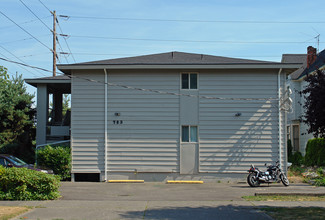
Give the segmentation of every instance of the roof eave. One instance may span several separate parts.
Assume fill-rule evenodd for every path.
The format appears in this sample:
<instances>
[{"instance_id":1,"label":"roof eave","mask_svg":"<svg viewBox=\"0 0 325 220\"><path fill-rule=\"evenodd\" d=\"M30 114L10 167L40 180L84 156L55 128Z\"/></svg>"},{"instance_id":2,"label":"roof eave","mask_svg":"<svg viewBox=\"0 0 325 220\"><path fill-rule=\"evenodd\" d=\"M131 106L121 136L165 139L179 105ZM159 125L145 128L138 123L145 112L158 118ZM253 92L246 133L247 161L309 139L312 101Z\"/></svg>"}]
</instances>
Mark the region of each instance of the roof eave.
<instances>
[{"instance_id":1,"label":"roof eave","mask_svg":"<svg viewBox=\"0 0 325 220\"><path fill-rule=\"evenodd\" d=\"M65 64L57 65L58 69L66 74L70 74L72 70L83 70L106 69L110 69L114 70L123 69L296 69L300 67L302 63L274 63L266 64L261 64L206 64L202 65L198 64L166 64L168 65L160 64L125 64L121 65L117 64L111 65L104 64L100 65L99 64L95 65L74 65L76 64L71 65Z\"/></svg>"},{"instance_id":2,"label":"roof eave","mask_svg":"<svg viewBox=\"0 0 325 220\"><path fill-rule=\"evenodd\" d=\"M71 83L71 79L25 79L25 82L35 87L37 87L37 84L48 84L52 83L51 84L55 83L56 84L69 84Z\"/></svg>"}]
</instances>

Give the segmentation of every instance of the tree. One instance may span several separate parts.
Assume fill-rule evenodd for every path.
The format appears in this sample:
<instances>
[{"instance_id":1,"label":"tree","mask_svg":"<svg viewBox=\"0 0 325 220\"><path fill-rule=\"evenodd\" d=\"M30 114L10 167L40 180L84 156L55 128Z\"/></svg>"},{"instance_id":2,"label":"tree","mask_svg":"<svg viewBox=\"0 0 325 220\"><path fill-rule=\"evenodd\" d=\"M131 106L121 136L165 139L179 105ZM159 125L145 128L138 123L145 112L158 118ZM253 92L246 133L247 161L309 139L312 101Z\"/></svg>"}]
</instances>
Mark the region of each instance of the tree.
<instances>
[{"instance_id":1,"label":"tree","mask_svg":"<svg viewBox=\"0 0 325 220\"><path fill-rule=\"evenodd\" d=\"M308 133L312 133L315 138L320 137L325 138L325 75L324 71L317 70L315 74L309 74L305 80L309 83L308 84L305 89L301 92L304 96L305 100L306 100L304 106L305 111L305 115L303 116L302 121L308 125Z\"/></svg>"},{"instance_id":2,"label":"tree","mask_svg":"<svg viewBox=\"0 0 325 220\"><path fill-rule=\"evenodd\" d=\"M10 78L5 67L0 66L0 152L5 153L16 154L14 155L19 156L28 161L32 161L33 149L32 141L35 139L35 131L33 121L35 112L32 108L32 100L34 96L27 93L25 85L21 75Z\"/></svg>"}]
</instances>

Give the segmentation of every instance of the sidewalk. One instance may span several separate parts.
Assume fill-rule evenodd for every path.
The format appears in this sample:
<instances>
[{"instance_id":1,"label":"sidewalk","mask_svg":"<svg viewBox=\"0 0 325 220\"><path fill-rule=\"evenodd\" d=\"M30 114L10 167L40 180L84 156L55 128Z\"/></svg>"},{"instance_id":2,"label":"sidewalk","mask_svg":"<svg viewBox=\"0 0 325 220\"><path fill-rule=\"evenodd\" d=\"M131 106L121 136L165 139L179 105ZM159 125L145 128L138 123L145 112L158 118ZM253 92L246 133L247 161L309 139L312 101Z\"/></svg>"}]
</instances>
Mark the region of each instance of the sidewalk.
<instances>
[{"instance_id":1,"label":"sidewalk","mask_svg":"<svg viewBox=\"0 0 325 220\"><path fill-rule=\"evenodd\" d=\"M268 187L267 185L255 188L250 187L246 184L208 183L203 184L187 185L156 183L124 184L92 183L79 183L64 182L61 188L62 198L54 201L0 201L0 205L17 206L32 206L37 208L16 218L37 219L150 219L260 219L271 219L256 208L268 206L299 207L311 207L309 206L325 207L325 202L280 202L276 201L268 202L255 202L244 201L241 197L245 195L253 195L256 193L310 193L315 194L324 193L325 187L313 187L309 185L302 184L285 187L281 184L273 184Z\"/></svg>"}]
</instances>

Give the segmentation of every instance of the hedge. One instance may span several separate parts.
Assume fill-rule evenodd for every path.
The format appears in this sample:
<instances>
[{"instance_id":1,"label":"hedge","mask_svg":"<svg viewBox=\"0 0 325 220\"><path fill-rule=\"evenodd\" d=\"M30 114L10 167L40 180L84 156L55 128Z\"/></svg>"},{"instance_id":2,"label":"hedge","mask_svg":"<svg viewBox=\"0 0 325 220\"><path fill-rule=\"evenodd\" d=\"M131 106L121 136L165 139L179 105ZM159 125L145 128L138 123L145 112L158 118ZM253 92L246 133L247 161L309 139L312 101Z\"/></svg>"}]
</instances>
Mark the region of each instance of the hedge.
<instances>
[{"instance_id":1,"label":"hedge","mask_svg":"<svg viewBox=\"0 0 325 220\"><path fill-rule=\"evenodd\" d=\"M323 138L314 138L316 139L312 139L307 142L305 160L305 165L310 166L325 166L325 139Z\"/></svg>"},{"instance_id":2,"label":"hedge","mask_svg":"<svg viewBox=\"0 0 325 220\"><path fill-rule=\"evenodd\" d=\"M2 166L0 166L0 200L52 200L61 196L58 190L60 186L60 182L59 177L56 176L25 168L14 168L16 167L9 168L5 168Z\"/></svg>"},{"instance_id":3,"label":"hedge","mask_svg":"<svg viewBox=\"0 0 325 220\"><path fill-rule=\"evenodd\" d=\"M59 146L55 147L49 146L47 146L37 151L37 161L39 166L43 166L51 169L55 172L54 173L60 176L62 180L65 180L70 178L71 174L70 175L71 169L71 156L70 147Z\"/></svg>"}]
</instances>

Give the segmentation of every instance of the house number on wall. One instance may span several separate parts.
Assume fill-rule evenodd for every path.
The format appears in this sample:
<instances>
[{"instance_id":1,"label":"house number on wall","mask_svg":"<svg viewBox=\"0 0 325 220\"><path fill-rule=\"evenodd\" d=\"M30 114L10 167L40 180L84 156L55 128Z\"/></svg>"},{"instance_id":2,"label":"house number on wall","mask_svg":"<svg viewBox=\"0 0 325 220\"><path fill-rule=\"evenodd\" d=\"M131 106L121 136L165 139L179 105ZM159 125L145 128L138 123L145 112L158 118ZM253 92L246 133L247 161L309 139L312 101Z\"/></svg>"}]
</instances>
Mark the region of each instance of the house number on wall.
<instances>
[{"instance_id":1,"label":"house number on wall","mask_svg":"<svg viewBox=\"0 0 325 220\"><path fill-rule=\"evenodd\" d=\"M123 120L113 120L113 124L118 125L119 124L123 124Z\"/></svg>"}]
</instances>

